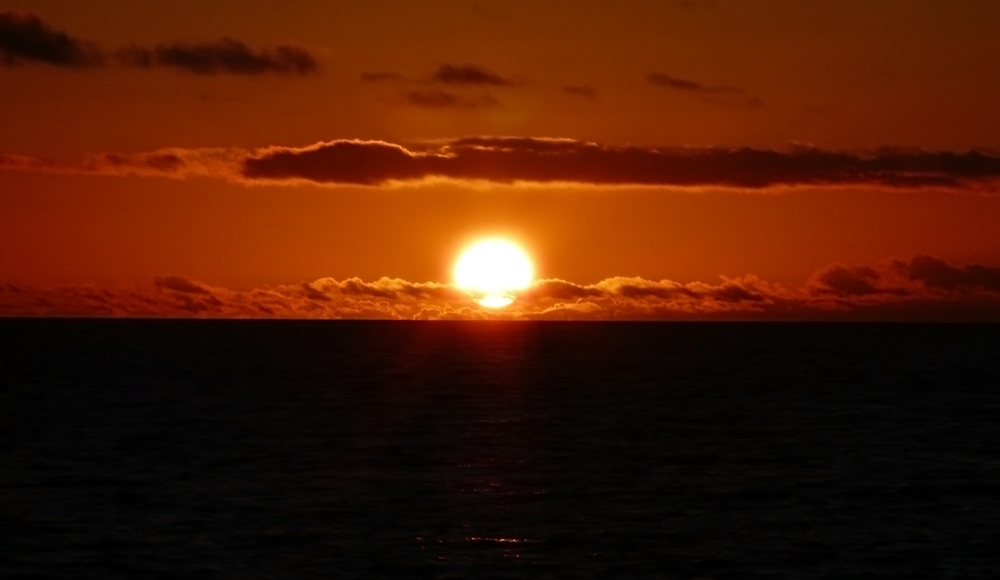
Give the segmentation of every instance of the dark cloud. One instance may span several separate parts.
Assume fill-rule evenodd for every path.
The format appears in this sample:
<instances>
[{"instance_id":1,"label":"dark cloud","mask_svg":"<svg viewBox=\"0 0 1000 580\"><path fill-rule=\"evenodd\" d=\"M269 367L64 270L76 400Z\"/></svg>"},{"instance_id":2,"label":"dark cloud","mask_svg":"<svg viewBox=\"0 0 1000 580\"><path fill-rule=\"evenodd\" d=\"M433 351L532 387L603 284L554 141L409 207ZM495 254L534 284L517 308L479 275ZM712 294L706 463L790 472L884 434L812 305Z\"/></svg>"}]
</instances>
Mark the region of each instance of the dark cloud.
<instances>
[{"instance_id":1,"label":"dark cloud","mask_svg":"<svg viewBox=\"0 0 1000 580\"><path fill-rule=\"evenodd\" d=\"M749 289L743 285L730 282L724 284L708 293L708 296L720 301L733 303L750 302L763 302L767 300L765 296Z\"/></svg>"},{"instance_id":2,"label":"dark cloud","mask_svg":"<svg viewBox=\"0 0 1000 580\"><path fill-rule=\"evenodd\" d=\"M654 85L670 89L700 93L742 94L743 90L738 87L732 86L717 85L711 86L690 80L682 79L661 73L650 73L647 77L647 81Z\"/></svg>"},{"instance_id":3,"label":"dark cloud","mask_svg":"<svg viewBox=\"0 0 1000 580\"><path fill-rule=\"evenodd\" d=\"M704 101L725 104L742 104L751 108L758 108L763 106L763 101L760 97L751 95L741 87L728 85L708 85L695 81L676 77L661 73L653 73L647 75L646 79L649 83L662 88L698 95Z\"/></svg>"},{"instance_id":4,"label":"dark cloud","mask_svg":"<svg viewBox=\"0 0 1000 580\"><path fill-rule=\"evenodd\" d=\"M179 43L164 43L151 47L132 45L114 51L114 59L124 66L142 68L171 68L202 75L232 74L239 75L258 75L270 73L284 75L308 75L318 71L319 65L314 55L305 48L292 45L280 45L272 49L255 50L244 43L230 38L224 38L218 41L191 44ZM105 60L104 52L95 44L78 39L56 29L35 14L8 11L0 13L0 64L10 65L33 62L47 63L58 66L78 68L101 65Z\"/></svg>"},{"instance_id":5,"label":"dark cloud","mask_svg":"<svg viewBox=\"0 0 1000 580\"><path fill-rule=\"evenodd\" d=\"M452 65L446 64L439 67L431 76L431 81L449 85L477 85L500 86L515 86L523 83L516 80L503 77L472 64L460 65Z\"/></svg>"},{"instance_id":6,"label":"dark cloud","mask_svg":"<svg viewBox=\"0 0 1000 580\"><path fill-rule=\"evenodd\" d=\"M469 94L470 90L486 87L508 87L522 84L518 81L504 78L474 65L443 65L428 77L420 78L412 78L393 72L365 72L360 75L360 81L370 84L408 85L412 88L400 92L395 98L388 98L387 101L425 108L443 110L451 110L501 107L500 102L492 95L487 93ZM447 90L438 87L445 85Z\"/></svg>"},{"instance_id":7,"label":"dark cloud","mask_svg":"<svg viewBox=\"0 0 1000 580\"><path fill-rule=\"evenodd\" d=\"M411 181L434 177L499 182L568 182L604 185L714 186L744 188L802 185L852 185L863 184L908 187L932 186L957 187L1000 178L1000 158L974 151L963 153L941 152L883 153L870 156L810 149L782 152L746 148L734 149L712 148L653 148L605 145L569 140L552 139L479 137L453 140L435 148L409 150L398 145L374 141L334 141L303 149L273 148L248 157L242 166L245 179L303 179L317 182L376 185L392 181Z\"/></svg>"},{"instance_id":8,"label":"dark cloud","mask_svg":"<svg viewBox=\"0 0 1000 580\"><path fill-rule=\"evenodd\" d=\"M180 276L166 276L124 287L75 286L45 289L9 284L0 291L0 316L103 316L321 318L576 320L628 319L639 320L703 320L728 319L783 320L929 320L1000 321L1000 288L995 281L1000 269L983 265L954 266L928 256L919 256L907 262L896 261L870 266L832 266L822 269L802 288L790 289L749 276L723 280L719 283L658 281L616 276L588 286L555 279L539 280L520 293L509 307L495 311L478 306L472 295L449 284L411 282L386 277L369 283L356 278L341 280L323 278L312 282L259 288L243 292L208 285Z\"/></svg>"},{"instance_id":9,"label":"dark cloud","mask_svg":"<svg viewBox=\"0 0 1000 580\"><path fill-rule=\"evenodd\" d=\"M330 298L327 294L315 288L307 283L303 282L300 286L304 297L308 299L324 302L328 302Z\"/></svg>"},{"instance_id":10,"label":"dark cloud","mask_svg":"<svg viewBox=\"0 0 1000 580\"><path fill-rule=\"evenodd\" d=\"M911 280L922 281L927 287L947 290L964 289L978 289L1000 293L1000 268L993 268L981 265L971 265L959 268L952 266L941 260L925 255L915 256L908 264L896 263L906 272Z\"/></svg>"},{"instance_id":11,"label":"dark cloud","mask_svg":"<svg viewBox=\"0 0 1000 580\"><path fill-rule=\"evenodd\" d=\"M99 49L91 43L75 38L64 32L56 29L35 14L7 11L0 13L0 64L11 65L29 62L38 62L64 67L87 67L101 64L103 60Z\"/></svg>"},{"instance_id":12,"label":"dark cloud","mask_svg":"<svg viewBox=\"0 0 1000 580\"><path fill-rule=\"evenodd\" d=\"M865 266L859 267L850 267L835 265L826 270L821 272L816 276L820 291L824 291L841 296L862 296L874 294L881 292L877 286L880 276L874 269Z\"/></svg>"},{"instance_id":13,"label":"dark cloud","mask_svg":"<svg viewBox=\"0 0 1000 580\"><path fill-rule=\"evenodd\" d=\"M418 90L404 92L402 96L405 103L421 107L437 109L464 109L498 107L500 102L490 95L485 94L472 98L436 89Z\"/></svg>"},{"instance_id":14,"label":"dark cloud","mask_svg":"<svg viewBox=\"0 0 1000 580\"><path fill-rule=\"evenodd\" d=\"M365 72L360 75L360 81L371 83L386 82L404 82L408 79L401 74L389 72Z\"/></svg>"},{"instance_id":15,"label":"dark cloud","mask_svg":"<svg viewBox=\"0 0 1000 580\"><path fill-rule=\"evenodd\" d=\"M374 185L386 179L373 179L378 175L392 175L387 179L420 179L424 177L418 164L413 163L414 155L401 146L383 142L348 141L344 140L327 143L301 150L278 148L271 149L258 156L244 160L243 175L249 179L301 179L318 182L331 182Z\"/></svg>"},{"instance_id":16,"label":"dark cloud","mask_svg":"<svg viewBox=\"0 0 1000 580\"><path fill-rule=\"evenodd\" d=\"M597 89L588 85L569 85L561 87L562 91L567 94L593 99L597 97L598 93Z\"/></svg>"},{"instance_id":17,"label":"dark cloud","mask_svg":"<svg viewBox=\"0 0 1000 580\"><path fill-rule=\"evenodd\" d=\"M364 83L382 83L428 85L438 84L447 85L453 88L484 87L512 87L525 84L525 79L506 78L473 64L458 65L444 64L427 77L408 77L399 73L380 71L362 73L359 78Z\"/></svg>"},{"instance_id":18,"label":"dark cloud","mask_svg":"<svg viewBox=\"0 0 1000 580\"><path fill-rule=\"evenodd\" d=\"M0 155L0 169L14 170L173 177L212 176L243 182L260 180L373 186L436 179L501 183L569 183L606 186L654 186L688 188L732 188L752 190L808 186L863 186L901 188L930 187L983 194L996 193L1000 174L1000 157L973 150L969 152L884 150L871 154L830 151L800 147L786 151L745 148L665 148L609 145L565 139L506 137L471 137L407 146L381 141L337 140L301 148L273 147L256 150L230 149L169 149L133 154L94 154L75 164L61 164L20 155ZM410 104L436 108L496 106L486 95L479 100L434 92L410 96Z\"/></svg>"},{"instance_id":19,"label":"dark cloud","mask_svg":"<svg viewBox=\"0 0 1000 580\"><path fill-rule=\"evenodd\" d=\"M224 38L218 41L193 44L175 43L158 45L154 47L131 46L119 50L116 55L120 62L128 66L143 68L173 68L201 75L233 74L238 75L258 75L270 73L284 75L308 75L318 71L318 63L314 56L305 48L289 45L280 45L272 50L255 50L244 43L230 38Z\"/></svg>"},{"instance_id":20,"label":"dark cloud","mask_svg":"<svg viewBox=\"0 0 1000 580\"><path fill-rule=\"evenodd\" d=\"M156 287L171 290L182 293L189 294L209 294L208 290L195 282L180 276L168 276L164 277L157 277L153 278L153 283Z\"/></svg>"},{"instance_id":21,"label":"dark cloud","mask_svg":"<svg viewBox=\"0 0 1000 580\"><path fill-rule=\"evenodd\" d=\"M976 304L975 297L990 296L990 300L1000 297L1000 268L977 264L962 266L953 266L940 259L925 255L918 255L908 261L896 260L874 266L855 266L833 265L817 272L807 285L810 294L821 300L825 297L834 297L840 305L857 306L861 304L894 304L916 302L947 302Z\"/></svg>"},{"instance_id":22,"label":"dark cloud","mask_svg":"<svg viewBox=\"0 0 1000 580\"><path fill-rule=\"evenodd\" d=\"M416 91L411 91L404 93L405 100L409 103L419 106L431 108L445 108L466 107L470 105L465 99L455 94L435 89L436 90Z\"/></svg>"}]
</instances>

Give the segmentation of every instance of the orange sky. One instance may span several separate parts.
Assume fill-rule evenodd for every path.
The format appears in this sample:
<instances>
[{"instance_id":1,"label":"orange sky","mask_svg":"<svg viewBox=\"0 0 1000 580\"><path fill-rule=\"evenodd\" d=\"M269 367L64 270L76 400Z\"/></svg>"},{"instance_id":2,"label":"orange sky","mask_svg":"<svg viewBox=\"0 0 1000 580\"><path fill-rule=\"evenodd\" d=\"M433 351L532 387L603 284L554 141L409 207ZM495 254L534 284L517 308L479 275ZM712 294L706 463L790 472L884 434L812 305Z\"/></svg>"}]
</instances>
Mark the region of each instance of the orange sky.
<instances>
[{"instance_id":1,"label":"orange sky","mask_svg":"<svg viewBox=\"0 0 1000 580\"><path fill-rule=\"evenodd\" d=\"M583 287L622 277L713 286L746 275L784 288L817 308L854 308L858 300L915 298L979 305L1000 299L1000 114L1000 4L991 0L956 3L926 0L824 2L707 0L593 2L325 1L121 1L86 3L53 0L0 3L0 282L23 290L18 299L0 295L0 314L88 313L86 305L42 307L74 288L137 285L151 292L184 292L152 281L175 275L226 293L351 278L447 283L458 251L480 235L510 235L531 252L540 278L564 280ZM841 286L823 276L837 264L879 272L871 286ZM933 256L958 278L925 277L914 256ZM762 292L762 317L776 317L779 293ZM557 300L615 302L597 290ZM435 296L438 312L470 305ZM723 300L709 291L690 290L702 300ZM122 297L116 315L136 314ZM209 315L249 315L220 307ZM652 307L637 317L669 317ZM819 302L837 295L840 307Z\"/></svg>"}]
</instances>

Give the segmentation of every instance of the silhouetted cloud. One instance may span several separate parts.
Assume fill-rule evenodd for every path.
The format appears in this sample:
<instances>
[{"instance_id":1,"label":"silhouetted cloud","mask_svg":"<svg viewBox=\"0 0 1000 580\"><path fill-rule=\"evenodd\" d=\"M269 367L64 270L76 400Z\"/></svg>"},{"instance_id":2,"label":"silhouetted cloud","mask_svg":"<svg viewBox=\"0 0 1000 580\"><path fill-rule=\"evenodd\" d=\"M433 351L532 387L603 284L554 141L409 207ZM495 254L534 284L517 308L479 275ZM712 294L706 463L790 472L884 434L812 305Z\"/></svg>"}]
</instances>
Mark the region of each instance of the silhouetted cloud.
<instances>
[{"instance_id":1,"label":"silhouetted cloud","mask_svg":"<svg viewBox=\"0 0 1000 580\"><path fill-rule=\"evenodd\" d=\"M1000 268L977 264L958 267L927 255L918 255L908 261L896 260L873 266L855 266L833 265L819 271L814 275L807 286L811 294L816 297L830 296L848 300L846 304L896 302L900 300L946 300L964 302L976 297L1000 298Z\"/></svg>"},{"instance_id":2,"label":"silhouetted cloud","mask_svg":"<svg viewBox=\"0 0 1000 580\"><path fill-rule=\"evenodd\" d=\"M37 62L64 67L83 67L101 64L103 59L100 50L93 44L76 38L54 28L35 14L10 11L0 12L0 64L11 65L22 63Z\"/></svg>"},{"instance_id":3,"label":"silhouetted cloud","mask_svg":"<svg viewBox=\"0 0 1000 580\"><path fill-rule=\"evenodd\" d=\"M382 71L364 72L358 78L364 83L392 83L433 84L449 85L454 88L483 86L504 87L512 87L521 85L525 83L524 79L506 78L473 64L457 65L445 64L440 66L428 76L422 77L409 77L399 73Z\"/></svg>"},{"instance_id":4,"label":"silhouetted cloud","mask_svg":"<svg viewBox=\"0 0 1000 580\"><path fill-rule=\"evenodd\" d=\"M653 72L647 75L646 79L649 83L662 88L698 95L706 102L732 102L732 99L736 98L745 105L752 108L757 108L763 106L763 100L759 97L750 94L741 87L728 85L708 85L695 81L676 77L662 73Z\"/></svg>"},{"instance_id":5,"label":"silhouetted cloud","mask_svg":"<svg viewBox=\"0 0 1000 580\"><path fill-rule=\"evenodd\" d=\"M243 182L267 181L272 183L304 181L332 185L380 185L438 179L500 183L570 183L605 186L655 186L689 188L733 188L755 190L804 186L872 186L898 188L930 187L987 194L996 193L1000 174L1000 157L977 151L957 152L886 149L872 154L830 151L801 147L786 151L745 148L665 148L609 145L565 139L502 137L471 137L407 146L381 141L337 140L300 148L278 146L254 150L232 149L168 149L132 154L100 153L73 164L62 164L19 155L0 155L0 169L122 175L129 174L180 178L197 175L212 176ZM466 101L444 94L427 93L419 96L427 107L486 106L487 101Z\"/></svg>"},{"instance_id":6,"label":"silhouetted cloud","mask_svg":"<svg viewBox=\"0 0 1000 580\"><path fill-rule=\"evenodd\" d=\"M257 75L270 73L282 75L308 75L318 71L319 67L316 57L308 50L296 45L280 45L272 49L254 49L242 42L231 38L223 38L217 41L190 44L182 43L162 43L152 47L130 45L114 51L114 59L121 65L146 69L157 68L171 68L201 75L233 74L238 75ZM34 13L0 12L0 64L12 65L22 63L39 62L65 67L84 67L101 65L106 61L105 52L95 44L72 37L68 33L57 30Z\"/></svg>"},{"instance_id":7,"label":"silhouetted cloud","mask_svg":"<svg viewBox=\"0 0 1000 580\"><path fill-rule=\"evenodd\" d=\"M803 185L850 185L863 184L908 187L932 186L958 187L981 181L1000 179L1000 159L977 152L889 152L870 156L810 149L782 152L744 148L657 148L604 145L571 140L551 139L476 137L453 140L433 147L409 150L399 145L375 141L334 141L300 149L274 147L249 156L242 167L245 179L301 179L322 183L377 185L392 181L414 181L434 177L462 180L482 180L502 183L523 182L543 183L564 182L606 185L714 186L758 189L774 186Z\"/></svg>"},{"instance_id":8,"label":"silhouetted cloud","mask_svg":"<svg viewBox=\"0 0 1000 580\"><path fill-rule=\"evenodd\" d=\"M241 75L259 75L269 73L303 75L314 73L318 70L318 64L314 56L305 48L289 45L280 45L271 50L255 50L244 43L230 38L224 38L218 41L193 44L174 43L160 44L152 48L132 46L121 49L116 54L120 62L127 65L142 68L167 67L202 75L232 74Z\"/></svg>"},{"instance_id":9,"label":"silhouetted cloud","mask_svg":"<svg viewBox=\"0 0 1000 580\"><path fill-rule=\"evenodd\" d=\"M480 85L503 86L515 86L523 83L516 80L503 77L472 64L460 65L445 64L441 66L432 74L431 79L435 82L451 85Z\"/></svg>"},{"instance_id":10,"label":"silhouetted cloud","mask_svg":"<svg viewBox=\"0 0 1000 580\"><path fill-rule=\"evenodd\" d=\"M841 296L861 296L875 294L880 291L876 284L880 278L879 274L873 269L867 266L855 267L848 267L836 265L818 274L817 279L823 290Z\"/></svg>"},{"instance_id":11,"label":"silhouetted cloud","mask_svg":"<svg viewBox=\"0 0 1000 580\"><path fill-rule=\"evenodd\" d=\"M572 95L593 99L597 97L598 92L595 88L588 85L569 85L561 87L563 92Z\"/></svg>"},{"instance_id":12,"label":"silhouetted cloud","mask_svg":"<svg viewBox=\"0 0 1000 580\"><path fill-rule=\"evenodd\" d=\"M436 89L407 91L403 93L404 102L412 105L429 108L442 109L456 108L463 109L486 107L499 107L499 103L492 95L485 94L472 98Z\"/></svg>"},{"instance_id":13,"label":"silhouetted cloud","mask_svg":"<svg viewBox=\"0 0 1000 580\"><path fill-rule=\"evenodd\" d=\"M372 84L409 85L409 88L386 100L391 102L425 108L444 110L454 110L501 107L500 102L492 95L488 93L471 94L470 91L487 87L511 87L521 84L520 81L504 78L474 65L443 65L428 77L418 78L411 78L395 72L364 72L359 77L362 82Z\"/></svg>"},{"instance_id":14,"label":"silhouetted cloud","mask_svg":"<svg viewBox=\"0 0 1000 580\"><path fill-rule=\"evenodd\" d=\"M722 278L720 283L659 281L617 276L588 286L557 279L538 280L519 294L511 306L496 311L479 306L471 294L444 283L415 283L388 277L368 283L355 277L343 280L324 278L310 282L257 288L243 292L205 284L179 275L167 276L125 286L99 287L91 285L38 288L12 283L0 286L0 316L123 316L297 318L592 320L748 319L753 320L931 320L1000 321L1000 288L995 284L1000 268L981 265L954 266L926 255L906 261L897 260L869 266L834 265L820 270L802 288L785 288L750 275L740 278ZM923 278L930 267L932 274Z\"/></svg>"},{"instance_id":15,"label":"silhouetted cloud","mask_svg":"<svg viewBox=\"0 0 1000 580\"><path fill-rule=\"evenodd\" d=\"M401 74L390 72L365 72L360 75L360 81L371 83L386 82L404 82L408 79Z\"/></svg>"},{"instance_id":16,"label":"silhouetted cloud","mask_svg":"<svg viewBox=\"0 0 1000 580\"><path fill-rule=\"evenodd\" d=\"M908 264L898 263L896 265L906 271L910 279L921 281L928 287L948 290L963 289L978 289L1000 293L1000 268L992 268L981 265L971 265L960 268L954 267L941 260L925 255L921 255L913 258Z\"/></svg>"}]
</instances>

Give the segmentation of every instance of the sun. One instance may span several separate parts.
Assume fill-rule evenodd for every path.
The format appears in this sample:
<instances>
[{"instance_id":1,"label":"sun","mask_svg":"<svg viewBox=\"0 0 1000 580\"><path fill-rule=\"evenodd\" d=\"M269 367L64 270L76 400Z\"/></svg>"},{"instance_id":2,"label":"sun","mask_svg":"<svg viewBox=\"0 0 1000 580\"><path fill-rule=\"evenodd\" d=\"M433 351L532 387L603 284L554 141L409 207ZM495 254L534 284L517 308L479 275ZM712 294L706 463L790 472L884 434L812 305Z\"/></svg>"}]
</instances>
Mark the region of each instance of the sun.
<instances>
[{"instance_id":1,"label":"sun","mask_svg":"<svg viewBox=\"0 0 1000 580\"><path fill-rule=\"evenodd\" d=\"M529 286L533 278L533 266L530 259L522 249L508 240L497 238L479 240L464 251L454 266L454 276L456 285L474 296L480 305L490 308L499 308L513 303L515 292Z\"/></svg>"}]
</instances>

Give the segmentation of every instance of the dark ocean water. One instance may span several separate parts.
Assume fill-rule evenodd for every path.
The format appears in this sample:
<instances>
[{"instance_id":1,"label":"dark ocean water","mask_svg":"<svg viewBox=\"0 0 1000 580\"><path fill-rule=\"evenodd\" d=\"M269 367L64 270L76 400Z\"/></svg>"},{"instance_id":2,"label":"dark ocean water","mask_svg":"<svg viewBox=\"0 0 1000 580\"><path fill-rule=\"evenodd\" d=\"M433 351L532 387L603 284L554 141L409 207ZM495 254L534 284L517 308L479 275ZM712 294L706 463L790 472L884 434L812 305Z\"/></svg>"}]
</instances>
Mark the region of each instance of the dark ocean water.
<instances>
[{"instance_id":1,"label":"dark ocean water","mask_svg":"<svg viewBox=\"0 0 1000 580\"><path fill-rule=\"evenodd\" d=\"M0 320L0 578L25 578L1000 578L1000 326L939 325L349 322Z\"/></svg>"}]
</instances>

